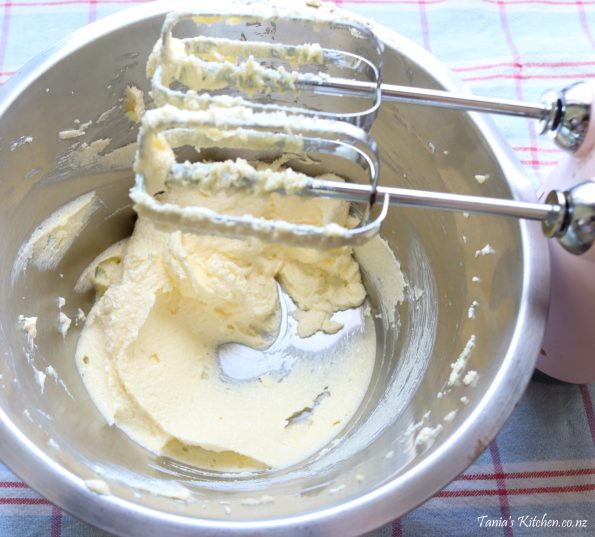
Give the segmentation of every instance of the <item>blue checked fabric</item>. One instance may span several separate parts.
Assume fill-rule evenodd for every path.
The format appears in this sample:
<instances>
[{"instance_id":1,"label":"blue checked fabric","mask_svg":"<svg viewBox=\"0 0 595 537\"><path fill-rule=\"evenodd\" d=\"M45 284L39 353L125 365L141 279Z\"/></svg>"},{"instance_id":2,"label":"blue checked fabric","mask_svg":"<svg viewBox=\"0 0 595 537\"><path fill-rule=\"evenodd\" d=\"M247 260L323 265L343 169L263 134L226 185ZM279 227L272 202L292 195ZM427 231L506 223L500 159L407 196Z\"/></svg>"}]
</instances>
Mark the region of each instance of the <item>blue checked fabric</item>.
<instances>
[{"instance_id":1,"label":"blue checked fabric","mask_svg":"<svg viewBox=\"0 0 595 537\"><path fill-rule=\"evenodd\" d=\"M411 513L369 534L374 537L491 536L595 536L595 386L577 386L534 379L506 426L478 460L446 488ZM595 0L357 0L340 3L343 7L376 20L420 44L446 64L478 94L536 101L546 89L561 87L577 80L595 78ZM28 60L69 33L97 19L140 2L135 0L17 0L0 2L0 82L4 82ZM107 537L106 533L84 523L52 506L0 463L0 537ZM534 122L495 116L496 121L538 190L543 178L552 170L562 155L547 139L538 137ZM550 521L575 521L574 528L544 526ZM514 526L502 527L502 520L514 520Z\"/></svg>"}]
</instances>

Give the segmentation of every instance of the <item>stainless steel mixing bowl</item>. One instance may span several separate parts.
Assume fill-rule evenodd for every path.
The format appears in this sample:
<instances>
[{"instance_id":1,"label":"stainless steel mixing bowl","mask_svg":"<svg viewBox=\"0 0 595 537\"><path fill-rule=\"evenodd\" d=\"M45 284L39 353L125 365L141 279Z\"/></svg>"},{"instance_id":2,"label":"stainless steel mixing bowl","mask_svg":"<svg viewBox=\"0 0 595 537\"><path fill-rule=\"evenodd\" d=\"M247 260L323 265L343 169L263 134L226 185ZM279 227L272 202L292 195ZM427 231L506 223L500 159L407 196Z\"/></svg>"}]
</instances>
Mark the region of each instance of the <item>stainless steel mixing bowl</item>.
<instances>
[{"instance_id":1,"label":"stainless steel mixing bowl","mask_svg":"<svg viewBox=\"0 0 595 537\"><path fill-rule=\"evenodd\" d=\"M67 158L72 142L58 139L57 132L74 126L76 121L95 120L78 143L110 137L108 151L135 140L136 126L124 118L118 106L128 83L147 90L143 65L159 31L164 13L176 6L171 2L145 5L111 16L79 31L29 64L0 90L0 260L0 339L3 356L0 366L0 458L31 486L68 512L116 534L137 536L190 535L356 535L396 518L427 499L465 469L492 440L522 394L532 372L542 336L549 288L547 250L537 225L512 220L393 208L382 233L401 261L409 286L409 298L398 309L400 330L378 322L378 357L367 398L336 446L292 469L257 475L215 475L155 455L138 446L116 428L108 427L86 394L72 358L79 326L63 341L55 329L57 318L56 296L66 297L66 313L90 306L91 297L74 294L73 285L85 264L99 251L130 232L133 220L127 197L132 175L130 168L71 167ZM374 128L382 157L381 183L502 197L531 198L530 188L508 147L487 119L475 115L408 105L384 104ZM103 203L55 271L40 272L32 266L13 280L11 273L17 251L38 223L64 203L94 189ZM398 35L378 25L374 26L385 44L385 81L437 88L461 89L459 82L437 60ZM32 360L38 370L51 364L68 390L49 376L42 394L24 350L24 337L15 323L19 314L39 316L38 348ZM468 364L481 375L476 387L456 387L440 398L452 366L473 333L477 339ZM100 478L110 486L110 495L98 495L85 486L84 480ZM442 426L433 443L421 441L420 428ZM189 502L175 499L181 484L192 492ZM474 253L489 243L497 253L478 257ZM469 318L468 309L473 300L479 301L475 319ZM473 176L489 174L491 178L481 186ZM371 288L372 299L381 305L385 299ZM264 493L274 499L254 506ZM100 114L115 107L100 123ZM456 408L454 420L443 419Z\"/></svg>"}]
</instances>

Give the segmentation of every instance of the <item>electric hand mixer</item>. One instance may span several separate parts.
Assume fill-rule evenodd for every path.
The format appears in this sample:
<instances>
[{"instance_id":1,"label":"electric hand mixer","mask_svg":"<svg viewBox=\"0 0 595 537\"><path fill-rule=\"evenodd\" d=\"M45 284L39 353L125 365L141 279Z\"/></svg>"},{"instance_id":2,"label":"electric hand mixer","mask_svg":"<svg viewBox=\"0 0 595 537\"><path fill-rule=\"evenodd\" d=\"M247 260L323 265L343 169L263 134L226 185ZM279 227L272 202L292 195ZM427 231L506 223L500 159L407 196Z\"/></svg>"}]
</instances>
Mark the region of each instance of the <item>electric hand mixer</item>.
<instances>
[{"instance_id":1,"label":"electric hand mixer","mask_svg":"<svg viewBox=\"0 0 595 537\"><path fill-rule=\"evenodd\" d=\"M257 14L238 5L234 13L177 13L168 15L149 63L153 97L159 108L146 112L140 128L136 165L136 183L130 194L138 212L188 232L251 237L325 249L362 243L377 234L391 204L516 217L541 221L544 235L556 238L565 249L578 255L587 252L595 239L595 183L587 180L564 191L552 190L544 203L535 203L379 186L379 158L376 144L368 134L383 99L472 111L480 111L538 119L542 133L549 133L560 147L577 155L587 154L595 141L595 124L590 120L594 104L594 87L580 82L557 93L548 93L539 104L479 97L386 84L382 80L382 44L368 26L347 18L338 19L332 12L311 10L307 13L260 6ZM339 198L356 204L360 225L350 229L330 223L324 226L307 226L246 215L223 215L201 207L185 207L160 202L156 194L173 184L190 185L205 192L237 189L264 195L279 193ZM273 159L283 155L295 171L277 174L258 171L242 159L227 167L220 155L262 153L265 148ZM174 150L188 145L200 150L214 150L218 161L178 162ZM341 182L317 178L321 171L339 163L352 181ZM301 43L279 43L285 28L298 26ZM179 38L172 36L176 26L186 31L195 24L201 28L203 35ZM374 217L374 204L381 204L381 211Z\"/></svg>"}]
</instances>

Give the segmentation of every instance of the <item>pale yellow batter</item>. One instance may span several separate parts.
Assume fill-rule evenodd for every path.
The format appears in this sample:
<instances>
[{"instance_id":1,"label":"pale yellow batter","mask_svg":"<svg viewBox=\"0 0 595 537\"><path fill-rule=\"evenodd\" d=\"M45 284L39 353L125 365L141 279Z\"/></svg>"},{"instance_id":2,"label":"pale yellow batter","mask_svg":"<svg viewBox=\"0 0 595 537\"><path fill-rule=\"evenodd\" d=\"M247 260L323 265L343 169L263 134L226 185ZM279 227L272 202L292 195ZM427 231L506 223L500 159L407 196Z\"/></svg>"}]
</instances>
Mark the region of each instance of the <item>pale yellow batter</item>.
<instances>
[{"instance_id":1,"label":"pale yellow batter","mask_svg":"<svg viewBox=\"0 0 595 537\"><path fill-rule=\"evenodd\" d=\"M141 137L134 170L144 177L146 191L131 193L139 217L132 237L101 254L81 276L77 289L96 288L97 300L87 318L77 346L76 361L88 391L108 423L115 424L148 449L216 470L282 468L302 461L330 442L352 419L367 390L374 363L376 339L372 320L359 311L360 332L347 330L333 316L337 312L361 306L367 297L351 247L320 250L186 233L176 228L169 212L171 207L192 207L207 232L210 212L313 225L323 228L329 241L337 231L354 226L348 203L336 200L225 191L202 192L182 182L171 182L171 168L176 159L173 146L281 149L292 154L303 152L303 137L292 134L306 127L325 134L329 122L293 115L255 113L239 99L222 96L206 100L203 92L235 85L250 93L266 84L272 88L293 89L297 72L264 68L252 56L237 66L238 43L223 39L178 40L173 37L157 44L147 67L151 77L161 61L161 85L178 79L191 89L181 104L195 109L191 130L188 113L165 103L172 97L164 88L152 93L157 105L165 105L144 115L142 128L151 136ZM218 348L227 343L240 343L256 349L268 346L280 327L279 284L296 305L289 328L299 335L287 349L283 367L238 378L226 374ZM279 184L300 186L303 176L277 166L271 174L259 163L257 174L246 161L236 160L208 166L203 178L225 184L254 176L263 177L269 192ZM324 64L321 46L312 43L287 50L275 44L251 44L250 53L257 57L275 52L293 65L304 63ZM144 110L130 104L136 100L129 90L130 118L137 120ZM318 347L317 352L300 353L302 341ZM146 215L151 213L169 223L172 227L161 227ZM174 126L164 134L155 129L160 122Z\"/></svg>"},{"instance_id":2,"label":"pale yellow batter","mask_svg":"<svg viewBox=\"0 0 595 537\"><path fill-rule=\"evenodd\" d=\"M323 447L342 430L358 408L369 384L375 356L375 336L372 320L365 318L365 334L345 339L341 352L326 356L319 352L316 359L297 359L289 373L273 372L246 380L231 380L223 375L217 355L217 346L230 341L257 347L267 346L267 338L276 333L279 322L278 281L298 307L295 314L300 335L308 336L320 330L340 335L341 325L331 320L334 312L362 305L366 295L357 264L349 248L324 251L191 234L157 228L151 220L139 216L133 235L102 254L80 278L79 289L94 283L99 297L89 314L78 343L76 360L88 391L108 423L119 426L134 439L151 450L188 461L199 466L220 469L280 468L299 462ZM190 187L175 186L160 198L183 205L207 206L221 212L237 212L248 204L252 215L320 225L331 221L348 225L348 204L342 201L273 195L262 197L228 193L206 197Z\"/></svg>"}]
</instances>

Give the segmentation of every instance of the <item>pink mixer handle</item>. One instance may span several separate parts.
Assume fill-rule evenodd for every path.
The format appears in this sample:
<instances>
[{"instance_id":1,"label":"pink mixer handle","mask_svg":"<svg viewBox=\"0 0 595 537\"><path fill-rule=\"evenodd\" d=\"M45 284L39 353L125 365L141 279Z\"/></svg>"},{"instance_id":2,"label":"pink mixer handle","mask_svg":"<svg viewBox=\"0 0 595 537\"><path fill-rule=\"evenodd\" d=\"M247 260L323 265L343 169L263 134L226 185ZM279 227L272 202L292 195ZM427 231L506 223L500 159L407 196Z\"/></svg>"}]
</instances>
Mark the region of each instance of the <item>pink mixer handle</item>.
<instances>
[{"instance_id":1,"label":"pink mixer handle","mask_svg":"<svg viewBox=\"0 0 595 537\"><path fill-rule=\"evenodd\" d=\"M575 157L581 158L588 157L595 148L595 82L591 81L589 82L585 82L585 90L589 89L591 94L590 120L587 124L587 131L583 141L575 153Z\"/></svg>"},{"instance_id":2,"label":"pink mixer handle","mask_svg":"<svg viewBox=\"0 0 595 537\"><path fill-rule=\"evenodd\" d=\"M537 367L548 375L567 382L578 383L588 383L595 382L595 244L582 255L569 255L558 241L553 240L549 242L551 265L551 299L547 326ZM595 83L583 84L583 97L588 98L587 89L591 92L590 118L584 139L574 154L567 153L545 181L544 188L568 192L576 188L577 182L590 178L595 179Z\"/></svg>"}]
</instances>

